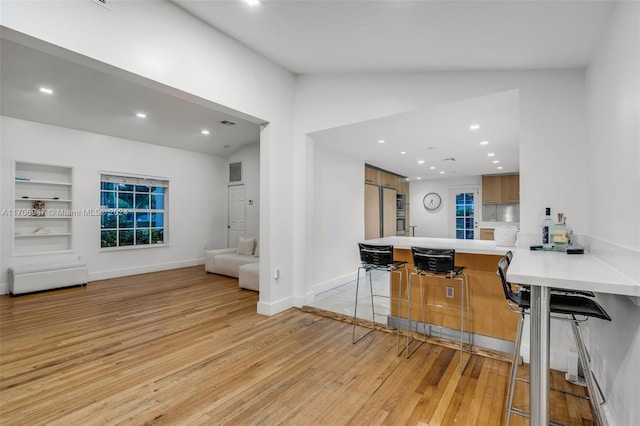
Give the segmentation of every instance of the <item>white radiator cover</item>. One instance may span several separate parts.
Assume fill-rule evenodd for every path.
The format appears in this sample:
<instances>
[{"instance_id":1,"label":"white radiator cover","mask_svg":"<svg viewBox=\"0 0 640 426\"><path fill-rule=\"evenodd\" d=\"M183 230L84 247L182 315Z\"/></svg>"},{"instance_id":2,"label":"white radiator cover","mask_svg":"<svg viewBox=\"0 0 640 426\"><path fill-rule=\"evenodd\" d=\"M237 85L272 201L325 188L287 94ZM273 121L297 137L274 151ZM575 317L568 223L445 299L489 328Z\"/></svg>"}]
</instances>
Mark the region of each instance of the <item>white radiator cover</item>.
<instances>
[{"instance_id":1,"label":"white radiator cover","mask_svg":"<svg viewBox=\"0 0 640 426\"><path fill-rule=\"evenodd\" d=\"M88 280L88 269L86 265L77 261L72 263L61 263L35 264L9 268L9 292L14 295L77 285L87 284Z\"/></svg>"}]
</instances>

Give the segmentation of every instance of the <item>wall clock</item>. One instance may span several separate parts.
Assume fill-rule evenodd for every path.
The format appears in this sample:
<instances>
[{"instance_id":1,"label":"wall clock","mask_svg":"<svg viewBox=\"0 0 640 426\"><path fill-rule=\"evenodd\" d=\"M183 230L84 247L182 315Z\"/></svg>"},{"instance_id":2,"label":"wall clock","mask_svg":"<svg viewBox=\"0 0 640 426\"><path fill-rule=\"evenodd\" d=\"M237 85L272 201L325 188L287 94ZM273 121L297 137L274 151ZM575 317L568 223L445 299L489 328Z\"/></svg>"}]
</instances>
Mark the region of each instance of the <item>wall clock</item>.
<instances>
[{"instance_id":1,"label":"wall clock","mask_svg":"<svg viewBox=\"0 0 640 426\"><path fill-rule=\"evenodd\" d=\"M423 199L423 204L426 210L432 211L437 210L440 206L442 201L440 195L436 193L432 192L426 194Z\"/></svg>"}]
</instances>

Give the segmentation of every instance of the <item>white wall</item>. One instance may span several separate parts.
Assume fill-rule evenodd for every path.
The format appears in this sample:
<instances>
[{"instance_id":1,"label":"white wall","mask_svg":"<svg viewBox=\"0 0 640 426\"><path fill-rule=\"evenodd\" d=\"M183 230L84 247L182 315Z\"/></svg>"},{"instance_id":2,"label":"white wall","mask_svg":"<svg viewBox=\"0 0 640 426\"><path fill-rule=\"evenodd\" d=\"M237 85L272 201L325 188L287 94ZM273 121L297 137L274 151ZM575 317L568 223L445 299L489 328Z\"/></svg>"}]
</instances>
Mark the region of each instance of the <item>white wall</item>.
<instances>
[{"instance_id":1,"label":"white wall","mask_svg":"<svg viewBox=\"0 0 640 426\"><path fill-rule=\"evenodd\" d=\"M537 236L544 214L544 208L549 205L555 211L562 209L572 220L571 225L577 233L587 233L587 166L585 149L586 131L584 70L562 70L556 71L490 72L457 72L408 74L320 75L299 77L296 95L296 121L295 125L296 149L296 162L305 164L296 169L295 179L300 191L308 190L306 181L313 181L314 159L306 152L314 145L308 139L308 133L357 122L439 105L512 89L520 89L520 139L521 231ZM305 229L295 233L295 243L299 244L296 255L303 258L304 242L297 241L307 235L331 231L313 222L314 199L307 199L306 209L307 217ZM333 262L315 266L326 271L333 270L337 276L353 267L350 258L336 258ZM306 263L307 271L294 280L308 292L321 280L309 273L311 265ZM354 246L353 235L336 237L347 247ZM336 214L344 209L339 199L329 201ZM361 184L353 174L354 182L343 182L343 186ZM363 228L363 217L354 227Z\"/></svg>"},{"instance_id":2,"label":"white wall","mask_svg":"<svg viewBox=\"0 0 640 426\"><path fill-rule=\"evenodd\" d=\"M291 167L278 167L277 164L292 164L294 150L292 137L294 76L290 73L192 16L173 4L165 1L112 1L110 11L89 1L48 1L1 1L0 23L4 26L156 81L258 118L269 123L261 132L260 154L261 168L260 191L261 196L260 213L261 249L260 276L261 287L258 312L272 314L288 308L293 304L293 223L305 213L295 209L291 194L294 187ZM271 278L274 267L280 268L280 279L276 282Z\"/></svg>"},{"instance_id":3,"label":"white wall","mask_svg":"<svg viewBox=\"0 0 640 426\"><path fill-rule=\"evenodd\" d=\"M588 69L587 78L589 125L589 178L590 196L588 205L589 217L590 250L629 276L640 282L640 160L640 2L624 2L616 5L608 30ZM589 321L590 347L595 372L608 400L608 412L615 425L640 425L640 409L637 404L640 390L640 307L624 296L598 295L598 299L613 319L612 323L597 321Z\"/></svg>"},{"instance_id":4,"label":"white wall","mask_svg":"<svg viewBox=\"0 0 640 426\"><path fill-rule=\"evenodd\" d=\"M348 281L355 273L359 263L357 243L364 239L364 165L362 161L316 145L314 149L313 175L315 184L312 196L314 202L313 219L315 225L310 235L311 246L309 254L310 260L310 276L313 277L314 288L308 290L312 302L314 294Z\"/></svg>"},{"instance_id":5,"label":"white wall","mask_svg":"<svg viewBox=\"0 0 640 426\"><path fill-rule=\"evenodd\" d=\"M452 202L455 204L455 200L451 200L449 195L450 189L465 186L474 186L479 188L481 185L481 176L473 176L464 178L412 181L410 184L410 225L415 225L415 237L450 238L451 215L450 210ZM439 209L432 211L428 211L424 208L423 201L424 196L429 192L434 192L440 195L442 199L442 203ZM476 212L479 224L481 210ZM477 203L479 207L482 203Z\"/></svg>"},{"instance_id":6,"label":"white wall","mask_svg":"<svg viewBox=\"0 0 640 426\"><path fill-rule=\"evenodd\" d=\"M232 154L228 159L228 163L242 162L242 182L245 188L245 235L255 237L259 237L259 222L260 200L260 147L259 143L253 143L242 147Z\"/></svg>"},{"instance_id":7,"label":"white wall","mask_svg":"<svg viewBox=\"0 0 640 426\"><path fill-rule=\"evenodd\" d=\"M204 246L223 246L226 239L226 160L219 157L138 142L1 116L2 164L0 184L2 196L0 200L3 209L12 209L11 171L12 161L32 162L73 167L73 210L99 209L100 171L105 171L165 177L170 180L168 207L168 245L164 247L120 250L100 250L100 216L78 216L73 218L72 255L65 256L74 259L79 256L88 264L90 280L101 279L200 264L204 262ZM10 256L10 216L3 216L0 238L3 268L0 273L3 280L7 276L6 268L23 263L34 263L34 256Z\"/></svg>"}]
</instances>

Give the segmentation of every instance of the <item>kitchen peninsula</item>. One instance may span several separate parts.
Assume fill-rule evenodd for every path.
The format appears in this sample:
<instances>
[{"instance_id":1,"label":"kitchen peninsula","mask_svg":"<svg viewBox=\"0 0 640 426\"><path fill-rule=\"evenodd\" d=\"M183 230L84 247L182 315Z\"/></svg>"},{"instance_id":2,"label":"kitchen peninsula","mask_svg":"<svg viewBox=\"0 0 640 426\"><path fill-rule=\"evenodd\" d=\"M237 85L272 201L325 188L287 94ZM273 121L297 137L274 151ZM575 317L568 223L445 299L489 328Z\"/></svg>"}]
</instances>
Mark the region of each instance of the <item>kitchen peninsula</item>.
<instances>
[{"instance_id":1,"label":"kitchen peninsula","mask_svg":"<svg viewBox=\"0 0 640 426\"><path fill-rule=\"evenodd\" d=\"M531 349L530 376L530 389L531 425L545 425L549 423L549 417L550 311L550 287L557 287L574 290L588 290L598 293L606 293L631 297L637 304L640 297L640 282L636 281L616 270L595 256L589 254L571 255L555 252L532 251L518 248L507 273L507 280L531 286L530 344ZM615 312L609 313L615 322Z\"/></svg>"},{"instance_id":2,"label":"kitchen peninsula","mask_svg":"<svg viewBox=\"0 0 640 426\"><path fill-rule=\"evenodd\" d=\"M464 266L468 280L470 297L471 327L472 334L511 342L515 341L518 316L509 310L506 303L500 280L496 274L498 261L506 252L516 248L496 246L495 241L475 240L463 240L440 238L400 237L401 236L364 240L368 244L394 245L394 259L407 262L409 271L413 270L411 246L441 249L455 249L455 266ZM456 285L447 280L436 278L426 278L430 282L425 288L425 298L433 303L446 305L456 302L458 298L446 298L447 286ZM427 311L426 323L428 323L455 329L459 329L459 321L453 313ZM412 285L412 320L420 320L420 286ZM399 312L393 303L391 315L407 319L407 310L403 306ZM397 294L397 275L392 281L391 294Z\"/></svg>"}]
</instances>

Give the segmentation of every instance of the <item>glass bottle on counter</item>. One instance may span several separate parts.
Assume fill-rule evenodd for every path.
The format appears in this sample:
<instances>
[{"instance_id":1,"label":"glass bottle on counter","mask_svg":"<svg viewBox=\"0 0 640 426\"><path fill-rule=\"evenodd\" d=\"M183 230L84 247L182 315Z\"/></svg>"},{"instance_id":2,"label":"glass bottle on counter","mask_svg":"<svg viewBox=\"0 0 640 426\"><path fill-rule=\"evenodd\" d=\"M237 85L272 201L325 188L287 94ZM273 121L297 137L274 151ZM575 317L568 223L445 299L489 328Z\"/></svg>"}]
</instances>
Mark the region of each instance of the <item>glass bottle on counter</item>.
<instances>
[{"instance_id":1,"label":"glass bottle on counter","mask_svg":"<svg viewBox=\"0 0 640 426\"><path fill-rule=\"evenodd\" d=\"M566 225L566 218L563 213L558 213L558 223L554 226L552 234L552 239L554 250L559 251L566 251L569 244L569 235L570 235L568 227Z\"/></svg>"},{"instance_id":2,"label":"glass bottle on counter","mask_svg":"<svg viewBox=\"0 0 640 426\"><path fill-rule=\"evenodd\" d=\"M550 211L551 209L547 207L546 209L545 218L542 224L542 243L543 249L551 250L553 246L551 240L552 224L551 215Z\"/></svg>"}]
</instances>

